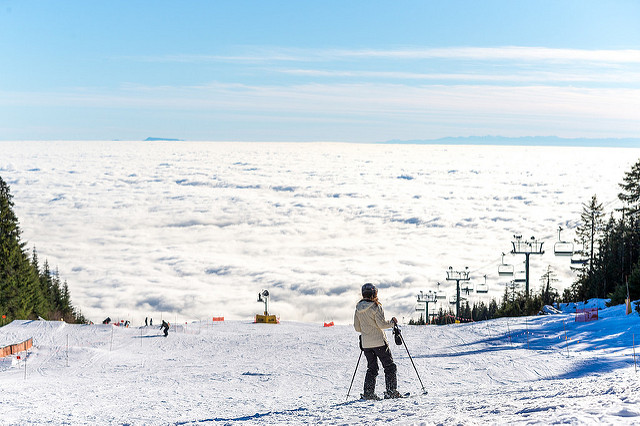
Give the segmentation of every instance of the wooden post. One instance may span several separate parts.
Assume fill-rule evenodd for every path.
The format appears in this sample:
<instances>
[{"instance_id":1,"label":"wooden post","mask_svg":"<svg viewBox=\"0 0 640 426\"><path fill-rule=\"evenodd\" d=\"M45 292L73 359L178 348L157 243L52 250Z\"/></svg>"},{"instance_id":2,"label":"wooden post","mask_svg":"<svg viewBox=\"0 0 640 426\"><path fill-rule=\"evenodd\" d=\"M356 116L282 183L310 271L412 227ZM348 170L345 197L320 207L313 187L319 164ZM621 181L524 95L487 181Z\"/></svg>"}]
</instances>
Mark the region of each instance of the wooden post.
<instances>
[{"instance_id":1,"label":"wooden post","mask_svg":"<svg viewBox=\"0 0 640 426\"><path fill-rule=\"evenodd\" d=\"M567 321L563 320L563 326L565 337L567 352L568 357L569 357L569 353L568 340L566 330L566 322Z\"/></svg>"},{"instance_id":2,"label":"wooden post","mask_svg":"<svg viewBox=\"0 0 640 426\"><path fill-rule=\"evenodd\" d=\"M635 334L632 335L633 352L634 366L635 372L637 375L637 366L636 362L635 347Z\"/></svg>"}]
</instances>

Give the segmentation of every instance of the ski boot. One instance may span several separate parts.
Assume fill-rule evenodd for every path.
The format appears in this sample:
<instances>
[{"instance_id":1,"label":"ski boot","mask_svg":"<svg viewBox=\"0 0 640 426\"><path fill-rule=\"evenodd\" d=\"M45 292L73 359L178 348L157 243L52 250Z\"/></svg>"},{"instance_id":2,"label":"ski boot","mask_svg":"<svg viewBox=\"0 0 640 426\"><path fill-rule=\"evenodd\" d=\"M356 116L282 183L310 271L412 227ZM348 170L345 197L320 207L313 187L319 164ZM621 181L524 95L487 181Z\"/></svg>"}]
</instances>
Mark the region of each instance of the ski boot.
<instances>
[{"instance_id":1,"label":"ski boot","mask_svg":"<svg viewBox=\"0 0 640 426\"><path fill-rule=\"evenodd\" d=\"M389 390L384 392L384 399L389 399L402 398L405 396L396 390Z\"/></svg>"},{"instance_id":2,"label":"ski boot","mask_svg":"<svg viewBox=\"0 0 640 426\"><path fill-rule=\"evenodd\" d=\"M375 400L373 401L381 400L381 398L374 393L363 393L365 394L361 394L361 399L366 400Z\"/></svg>"}]
</instances>

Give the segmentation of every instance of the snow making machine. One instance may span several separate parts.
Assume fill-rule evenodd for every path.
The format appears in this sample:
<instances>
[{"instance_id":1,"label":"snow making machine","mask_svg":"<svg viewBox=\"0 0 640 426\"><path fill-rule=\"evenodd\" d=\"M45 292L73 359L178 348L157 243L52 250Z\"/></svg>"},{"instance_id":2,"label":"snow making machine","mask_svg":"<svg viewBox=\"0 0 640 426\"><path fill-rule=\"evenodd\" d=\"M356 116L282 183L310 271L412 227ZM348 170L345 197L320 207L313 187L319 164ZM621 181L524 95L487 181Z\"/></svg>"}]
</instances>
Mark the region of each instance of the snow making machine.
<instances>
[{"instance_id":1,"label":"snow making machine","mask_svg":"<svg viewBox=\"0 0 640 426\"><path fill-rule=\"evenodd\" d=\"M262 290L258 295L257 302L264 302L264 315L256 314L255 319L255 323L277 324L279 322L276 315L269 315L268 310L269 290Z\"/></svg>"}]
</instances>

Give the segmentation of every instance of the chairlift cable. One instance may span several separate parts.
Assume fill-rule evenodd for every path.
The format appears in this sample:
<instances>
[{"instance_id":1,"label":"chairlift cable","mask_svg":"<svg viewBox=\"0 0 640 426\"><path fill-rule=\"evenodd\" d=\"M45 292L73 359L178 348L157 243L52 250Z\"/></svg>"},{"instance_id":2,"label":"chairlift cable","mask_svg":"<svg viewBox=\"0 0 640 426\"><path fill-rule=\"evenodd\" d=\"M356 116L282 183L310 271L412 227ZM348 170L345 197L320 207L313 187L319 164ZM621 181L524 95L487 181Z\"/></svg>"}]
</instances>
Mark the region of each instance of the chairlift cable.
<instances>
[{"instance_id":1,"label":"chairlift cable","mask_svg":"<svg viewBox=\"0 0 640 426\"><path fill-rule=\"evenodd\" d=\"M495 260L493 260L486 264L473 270L470 270L469 273L474 273L482 270L496 265L502 262L502 257L499 258Z\"/></svg>"}]
</instances>

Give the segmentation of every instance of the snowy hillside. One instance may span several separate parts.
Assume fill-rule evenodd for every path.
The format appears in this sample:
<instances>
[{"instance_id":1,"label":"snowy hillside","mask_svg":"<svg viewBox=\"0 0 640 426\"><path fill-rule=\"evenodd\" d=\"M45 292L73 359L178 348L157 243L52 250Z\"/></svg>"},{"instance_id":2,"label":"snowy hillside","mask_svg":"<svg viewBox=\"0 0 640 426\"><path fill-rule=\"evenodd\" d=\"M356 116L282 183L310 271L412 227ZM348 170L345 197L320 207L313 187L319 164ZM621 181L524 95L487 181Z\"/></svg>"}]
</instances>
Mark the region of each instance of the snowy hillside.
<instances>
[{"instance_id":1,"label":"snowy hillside","mask_svg":"<svg viewBox=\"0 0 640 426\"><path fill-rule=\"evenodd\" d=\"M390 345L399 370L399 390L412 392L410 399L368 402L358 401L366 369L362 360L348 401L344 401L358 357L357 335L349 325L324 328L321 324L286 322L276 325L261 325L238 321L219 323L191 323L173 328L166 339L156 327L126 328L103 325L68 325L58 322L16 321L0 329L0 346L34 337L34 347L25 358L7 357L0 362L2 424L349 424L389 422L396 424L456 424L519 423L630 424L640 421L639 376L635 373L632 344L640 321L636 313L625 317L623 306L601 310L599 320L580 324L571 313L446 326L403 326L403 334L428 395L422 396L420 383L403 346ZM383 392L383 375L378 376L378 394Z\"/></svg>"}]
</instances>

